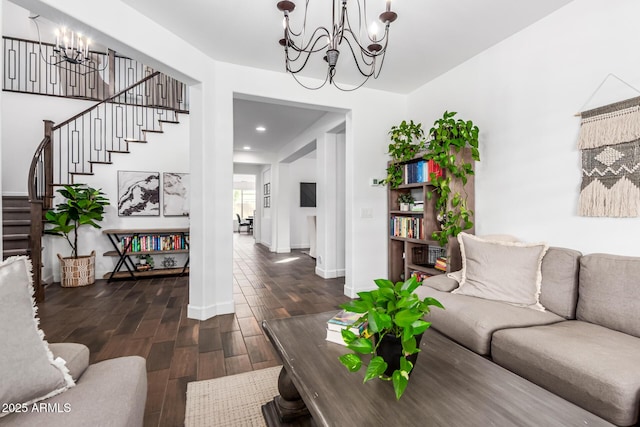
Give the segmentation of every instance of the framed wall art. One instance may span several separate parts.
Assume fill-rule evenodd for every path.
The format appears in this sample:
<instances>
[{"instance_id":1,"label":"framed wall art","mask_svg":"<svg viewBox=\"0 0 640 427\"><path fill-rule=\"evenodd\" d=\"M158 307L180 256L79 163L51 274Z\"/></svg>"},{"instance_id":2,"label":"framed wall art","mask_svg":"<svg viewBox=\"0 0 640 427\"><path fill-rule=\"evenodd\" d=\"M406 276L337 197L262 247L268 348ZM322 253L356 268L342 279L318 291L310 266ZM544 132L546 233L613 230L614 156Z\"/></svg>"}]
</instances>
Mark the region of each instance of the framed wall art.
<instances>
[{"instance_id":1,"label":"framed wall art","mask_svg":"<svg viewBox=\"0 0 640 427\"><path fill-rule=\"evenodd\" d=\"M187 173L175 173L165 172L163 175L163 216L189 216L190 175Z\"/></svg>"},{"instance_id":2,"label":"framed wall art","mask_svg":"<svg viewBox=\"0 0 640 427\"><path fill-rule=\"evenodd\" d=\"M118 171L118 216L160 216L159 202L160 196L160 172Z\"/></svg>"}]
</instances>

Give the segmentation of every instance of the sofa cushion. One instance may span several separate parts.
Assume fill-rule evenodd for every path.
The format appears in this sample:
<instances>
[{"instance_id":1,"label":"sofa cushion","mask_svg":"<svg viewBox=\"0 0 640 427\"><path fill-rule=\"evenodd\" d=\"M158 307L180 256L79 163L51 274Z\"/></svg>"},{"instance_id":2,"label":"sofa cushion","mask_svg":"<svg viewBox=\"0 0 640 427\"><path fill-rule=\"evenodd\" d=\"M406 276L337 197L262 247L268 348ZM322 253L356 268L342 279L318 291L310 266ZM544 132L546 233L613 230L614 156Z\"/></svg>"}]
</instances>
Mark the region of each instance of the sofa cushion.
<instances>
[{"instance_id":1,"label":"sofa cushion","mask_svg":"<svg viewBox=\"0 0 640 427\"><path fill-rule=\"evenodd\" d=\"M526 306L543 310L545 309L539 304L539 298L542 277L541 272L541 261L549 246L542 243L532 244L487 240L461 232L458 236L462 258L462 275L459 288L453 291L454 293Z\"/></svg>"},{"instance_id":2,"label":"sofa cushion","mask_svg":"<svg viewBox=\"0 0 640 427\"><path fill-rule=\"evenodd\" d=\"M575 319L578 294L578 290L580 263L581 253L574 250L554 247L550 247L542 260L542 279L540 299L541 304L547 309L567 319Z\"/></svg>"},{"instance_id":3,"label":"sofa cushion","mask_svg":"<svg viewBox=\"0 0 640 427\"><path fill-rule=\"evenodd\" d=\"M550 325L497 331L492 340L492 356L494 361L521 376L602 417L618 425L626 426L634 424L638 418L638 413L640 390L640 339L596 325L585 322L572 320Z\"/></svg>"},{"instance_id":4,"label":"sofa cushion","mask_svg":"<svg viewBox=\"0 0 640 427\"><path fill-rule=\"evenodd\" d=\"M432 327L459 343L479 354L487 356L490 352L492 334L497 330L508 328L548 324L563 321L562 317L550 312L544 312L523 307L519 307L506 303L435 290L427 286L421 286L415 292L422 298L429 296L435 298L443 304L446 310L436 309L432 310L426 319L432 323Z\"/></svg>"},{"instance_id":5,"label":"sofa cushion","mask_svg":"<svg viewBox=\"0 0 640 427\"><path fill-rule=\"evenodd\" d=\"M0 426L23 427L46 427L55 426L74 427L97 426L126 427L142 427L147 393L146 360L138 356L127 356L103 361L89 366L78 382L76 386L63 393L44 401L50 408L55 408L56 412L47 411L43 412L30 411L26 413L13 414L0 420Z\"/></svg>"},{"instance_id":6,"label":"sofa cushion","mask_svg":"<svg viewBox=\"0 0 640 427\"><path fill-rule=\"evenodd\" d=\"M459 281L455 277L455 273L449 273L449 275L441 274L429 277L423 281L423 286L428 286L436 290L444 292L450 292L455 289L459 286Z\"/></svg>"},{"instance_id":7,"label":"sofa cushion","mask_svg":"<svg viewBox=\"0 0 640 427\"><path fill-rule=\"evenodd\" d=\"M76 382L84 372L88 366L90 353L88 348L84 345L75 343L50 343L49 347L55 358L58 357L62 358L65 362L70 374Z\"/></svg>"},{"instance_id":8,"label":"sofa cushion","mask_svg":"<svg viewBox=\"0 0 640 427\"><path fill-rule=\"evenodd\" d=\"M25 256L11 258L0 264L0 340L3 349L0 354L0 402L4 404L30 404L62 392L73 386L74 382L61 358L55 359L49 349L42 332L38 327L31 275L31 261ZM8 412L0 411L0 417L6 416Z\"/></svg>"},{"instance_id":9,"label":"sofa cushion","mask_svg":"<svg viewBox=\"0 0 640 427\"><path fill-rule=\"evenodd\" d=\"M577 319L597 324L625 333L640 337L640 258L600 254L594 254L581 257L579 295L577 309Z\"/></svg>"}]
</instances>

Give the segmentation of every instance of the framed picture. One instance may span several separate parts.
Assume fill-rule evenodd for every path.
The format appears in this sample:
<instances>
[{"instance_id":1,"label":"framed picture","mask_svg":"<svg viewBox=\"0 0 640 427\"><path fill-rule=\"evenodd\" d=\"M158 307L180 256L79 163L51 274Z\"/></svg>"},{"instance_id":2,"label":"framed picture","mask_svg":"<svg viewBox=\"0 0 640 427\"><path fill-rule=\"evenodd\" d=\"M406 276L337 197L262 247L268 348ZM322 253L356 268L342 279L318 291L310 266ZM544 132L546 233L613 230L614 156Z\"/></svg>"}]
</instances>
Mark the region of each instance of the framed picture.
<instances>
[{"instance_id":1,"label":"framed picture","mask_svg":"<svg viewBox=\"0 0 640 427\"><path fill-rule=\"evenodd\" d=\"M264 195L267 196L265 195L270 195L270 183L266 183L265 185L264 183Z\"/></svg>"},{"instance_id":2,"label":"framed picture","mask_svg":"<svg viewBox=\"0 0 640 427\"><path fill-rule=\"evenodd\" d=\"M118 171L118 216L160 216L159 202L160 194L160 172L153 172Z\"/></svg>"},{"instance_id":3,"label":"framed picture","mask_svg":"<svg viewBox=\"0 0 640 427\"><path fill-rule=\"evenodd\" d=\"M164 216L189 216L190 175L187 173L175 173L165 172L163 175L163 212Z\"/></svg>"},{"instance_id":4,"label":"framed picture","mask_svg":"<svg viewBox=\"0 0 640 427\"><path fill-rule=\"evenodd\" d=\"M263 207L266 208L270 208L270 196L265 196L264 199L264 203Z\"/></svg>"}]
</instances>

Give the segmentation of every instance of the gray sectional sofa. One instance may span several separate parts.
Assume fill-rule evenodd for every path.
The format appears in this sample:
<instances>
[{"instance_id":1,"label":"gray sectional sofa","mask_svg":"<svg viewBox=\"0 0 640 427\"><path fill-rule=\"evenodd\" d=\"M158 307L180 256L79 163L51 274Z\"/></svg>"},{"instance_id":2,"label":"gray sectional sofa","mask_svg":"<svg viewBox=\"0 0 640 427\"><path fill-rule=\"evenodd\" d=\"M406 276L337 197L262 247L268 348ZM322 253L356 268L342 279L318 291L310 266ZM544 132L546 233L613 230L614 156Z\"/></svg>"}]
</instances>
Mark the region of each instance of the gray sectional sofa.
<instances>
[{"instance_id":1,"label":"gray sectional sofa","mask_svg":"<svg viewBox=\"0 0 640 427\"><path fill-rule=\"evenodd\" d=\"M628 426L637 424L640 410L640 258L626 257L602 254L583 255L574 250L550 247L541 262L542 281L539 298L546 311L541 311L477 297L450 293L459 286L456 280L445 275L428 278L417 291L422 298L430 296L440 300L446 310L433 310L428 318L434 328L455 341L517 374L617 425Z\"/></svg>"},{"instance_id":2,"label":"gray sectional sofa","mask_svg":"<svg viewBox=\"0 0 640 427\"><path fill-rule=\"evenodd\" d=\"M48 427L53 426L76 427L95 426L142 427L147 393L146 360L138 356L119 357L89 365L89 349L82 344L68 343L52 344L49 347L54 356L63 358L70 373L76 383L75 386L57 395L37 403L41 410L16 413L0 418L0 426L23 427Z\"/></svg>"}]
</instances>

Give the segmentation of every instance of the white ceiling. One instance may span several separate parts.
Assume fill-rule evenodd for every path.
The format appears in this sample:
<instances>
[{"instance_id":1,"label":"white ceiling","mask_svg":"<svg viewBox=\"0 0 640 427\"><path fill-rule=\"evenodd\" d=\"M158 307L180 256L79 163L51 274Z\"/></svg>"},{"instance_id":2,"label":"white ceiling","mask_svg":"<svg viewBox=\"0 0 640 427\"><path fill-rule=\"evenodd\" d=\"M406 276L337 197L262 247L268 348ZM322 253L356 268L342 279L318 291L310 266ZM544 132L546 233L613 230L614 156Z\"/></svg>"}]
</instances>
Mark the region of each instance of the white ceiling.
<instances>
[{"instance_id":1,"label":"white ceiling","mask_svg":"<svg viewBox=\"0 0 640 427\"><path fill-rule=\"evenodd\" d=\"M392 7L399 17L391 26L388 52L380 78L367 82L366 87L401 93L408 93L567 4L573 0L393 0ZM122 0L216 60L259 68L284 72L284 54L278 41L282 36L282 15L276 8L277 0L222 1L218 0ZM247 144L258 150L270 150L279 146L302 131L301 126L320 116L312 110L296 112L290 107L236 100L234 108L235 149ZM327 0L310 0L309 22L313 25L329 25L332 2ZM345 52L340 58L337 68L336 81L355 85L359 80ZM321 59L304 70L303 76L324 78L326 67ZM305 1L298 0L291 16L292 26L300 28ZM385 0L369 0L367 4L369 16L374 17L384 10ZM268 132L257 136L254 131L257 121L268 121ZM348 0L348 5L355 6L356 0Z\"/></svg>"}]
</instances>

